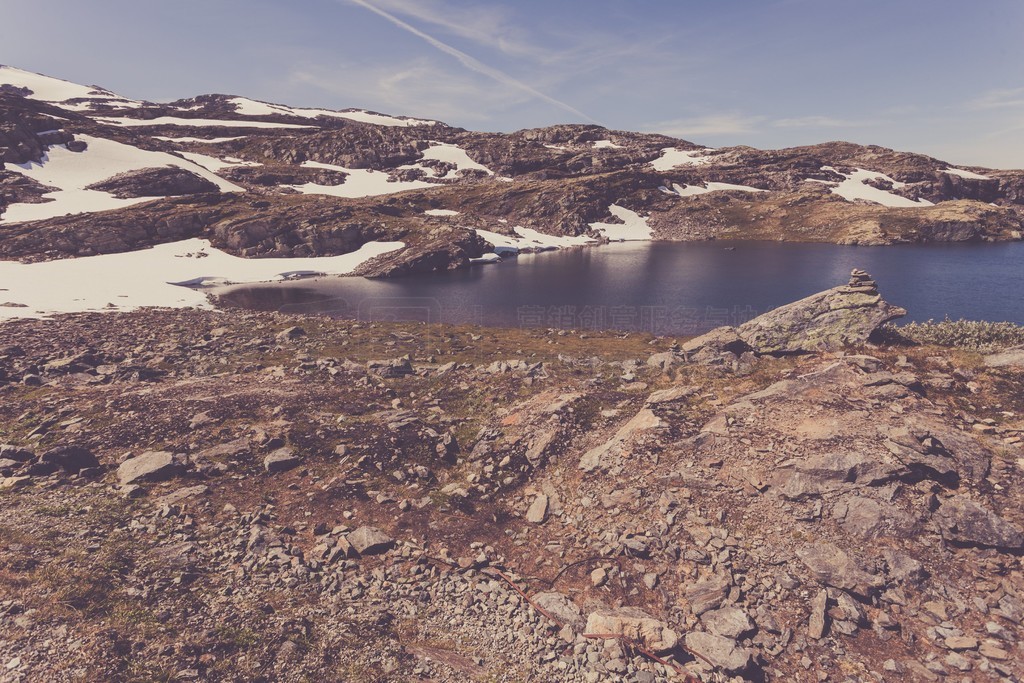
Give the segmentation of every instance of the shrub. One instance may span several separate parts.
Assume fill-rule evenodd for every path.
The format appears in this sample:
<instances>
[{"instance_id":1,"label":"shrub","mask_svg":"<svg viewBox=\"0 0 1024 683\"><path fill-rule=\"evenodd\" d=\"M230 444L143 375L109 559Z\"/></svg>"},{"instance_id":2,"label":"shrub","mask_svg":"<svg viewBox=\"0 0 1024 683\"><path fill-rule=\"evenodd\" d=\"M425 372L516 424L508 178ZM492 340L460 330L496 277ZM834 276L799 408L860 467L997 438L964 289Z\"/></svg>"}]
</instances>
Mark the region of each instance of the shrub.
<instances>
[{"instance_id":1,"label":"shrub","mask_svg":"<svg viewBox=\"0 0 1024 683\"><path fill-rule=\"evenodd\" d=\"M887 324L880 330L883 341L899 344L918 344L960 348L981 351L1024 345L1024 327L1008 322L999 322L960 320L951 320L947 318L939 322L931 320L921 323L914 322L899 326Z\"/></svg>"}]
</instances>

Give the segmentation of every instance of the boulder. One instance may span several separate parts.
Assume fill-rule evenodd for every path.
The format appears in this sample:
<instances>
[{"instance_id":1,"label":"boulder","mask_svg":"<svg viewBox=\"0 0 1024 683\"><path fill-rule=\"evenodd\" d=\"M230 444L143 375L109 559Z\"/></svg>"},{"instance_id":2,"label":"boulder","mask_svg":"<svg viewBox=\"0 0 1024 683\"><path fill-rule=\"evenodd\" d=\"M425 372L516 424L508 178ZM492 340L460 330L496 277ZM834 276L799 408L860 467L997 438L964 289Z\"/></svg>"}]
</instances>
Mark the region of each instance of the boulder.
<instances>
[{"instance_id":1,"label":"boulder","mask_svg":"<svg viewBox=\"0 0 1024 683\"><path fill-rule=\"evenodd\" d=\"M126 172L87 187L86 189L108 192L118 198L161 197L220 192L218 186L212 182L188 170L172 167L150 168Z\"/></svg>"},{"instance_id":2,"label":"boulder","mask_svg":"<svg viewBox=\"0 0 1024 683\"><path fill-rule=\"evenodd\" d=\"M722 670L728 674L738 674L746 671L754 664L751 652L739 646L732 639L706 632L691 632L686 635L685 642L687 649L699 657L709 662L715 667Z\"/></svg>"},{"instance_id":3,"label":"boulder","mask_svg":"<svg viewBox=\"0 0 1024 683\"><path fill-rule=\"evenodd\" d=\"M875 284L864 271L853 269L848 285L833 288L780 307L753 319L736 328L722 327L689 341L682 349L691 360L711 360L727 352L737 356L748 349L758 354L782 355L835 350L867 341L873 332L884 323L906 315L906 311L882 300Z\"/></svg>"},{"instance_id":4,"label":"boulder","mask_svg":"<svg viewBox=\"0 0 1024 683\"><path fill-rule=\"evenodd\" d=\"M180 473L184 468L175 458L172 453L165 451L147 451L138 456L126 460L118 467L117 476L122 486L142 481L158 481L168 479Z\"/></svg>"},{"instance_id":5,"label":"boulder","mask_svg":"<svg viewBox=\"0 0 1024 683\"><path fill-rule=\"evenodd\" d=\"M985 365L989 367L1019 369L1024 369L1024 348L1017 348L986 355L984 358Z\"/></svg>"},{"instance_id":6,"label":"boulder","mask_svg":"<svg viewBox=\"0 0 1024 683\"><path fill-rule=\"evenodd\" d=\"M583 625L583 618L582 611L568 596L556 591L549 591L536 594L532 598L533 602L556 619L577 629Z\"/></svg>"},{"instance_id":7,"label":"boulder","mask_svg":"<svg viewBox=\"0 0 1024 683\"><path fill-rule=\"evenodd\" d=\"M878 593L884 585L884 580L880 577L862 570L848 554L832 543L821 542L797 549L797 556L810 569L816 580L824 585L848 591L864 598L869 598Z\"/></svg>"},{"instance_id":8,"label":"boulder","mask_svg":"<svg viewBox=\"0 0 1024 683\"><path fill-rule=\"evenodd\" d=\"M714 634L735 640L748 636L756 630L755 624L742 609L735 607L725 607L707 612L701 616L701 621L708 630Z\"/></svg>"},{"instance_id":9,"label":"boulder","mask_svg":"<svg viewBox=\"0 0 1024 683\"><path fill-rule=\"evenodd\" d=\"M287 447L283 447L270 452L264 459L264 465L266 472L273 474L286 471L296 466L300 463L300 458L296 456L291 448Z\"/></svg>"},{"instance_id":10,"label":"boulder","mask_svg":"<svg viewBox=\"0 0 1024 683\"><path fill-rule=\"evenodd\" d=\"M657 653L670 651L678 645L678 635L664 623L656 619L640 609L632 607L623 607L615 609L604 609L593 612L588 616L585 630L587 634L621 637L638 643Z\"/></svg>"},{"instance_id":11,"label":"boulder","mask_svg":"<svg viewBox=\"0 0 1024 683\"><path fill-rule=\"evenodd\" d=\"M62 445L44 452L40 458L42 462L53 464L69 472L79 472L81 469L99 467L99 462L94 454L86 448L75 445Z\"/></svg>"},{"instance_id":12,"label":"boulder","mask_svg":"<svg viewBox=\"0 0 1024 683\"><path fill-rule=\"evenodd\" d=\"M534 499L527 512L526 517L526 521L533 524L542 524L547 518L549 503L549 499L547 495L541 494Z\"/></svg>"},{"instance_id":13,"label":"boulder","mask_svg":"<svg viewBox=\"0 0 1024 683\"><path fill-rule=\"evenodd\" d=\"M723 574L700 580L685 588L685 596L694 614L700 616L706 612L719 607L727 595L732 583L728 575Z\"/></svg>"},{"instance_id":14,"label":"boulder","mask_svg":"<svg viewBox=\"0 0 1024 683\"><path fill-rule=\"evenodd\" d=\"M395 541L389 536L375 527L366 526L362 526L353 531L347 536L347 540L356 551L361 555L368 555L384 553L394 545Z\"/></svg>"},{"instance_id":15,"label":"boulder","mask_svg":"<svg viewBox=\"0 0 1024 683\"><path fill-rule=\"evenodd\" d=\"M1019 526L1004 519L977 503L963 495L957 495L943 503L934 516L936 522L944 539L957 544L1017 551L1024 549L1024 531Z\"/></svg>"},{"instance_id":16,"label":"boulder","mask_svg":"<svg viewBox=\"0 0 1024 683\"><path fill-rule=\"evenodd\" d=\"M0 458L14 460L20 462L26 462L35 458L35 453L33 450L11 444L2 444L0 447Z\"/></svg>"}]
</instances>

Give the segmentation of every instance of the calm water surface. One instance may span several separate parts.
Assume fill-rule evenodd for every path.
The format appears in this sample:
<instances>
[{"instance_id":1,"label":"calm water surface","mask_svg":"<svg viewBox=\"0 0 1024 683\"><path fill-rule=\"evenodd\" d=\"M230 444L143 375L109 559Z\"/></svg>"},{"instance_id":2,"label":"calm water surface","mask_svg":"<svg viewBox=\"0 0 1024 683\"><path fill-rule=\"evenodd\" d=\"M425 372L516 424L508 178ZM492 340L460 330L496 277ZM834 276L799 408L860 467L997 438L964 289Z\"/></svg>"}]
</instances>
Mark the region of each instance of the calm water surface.
<instances>
[{"instance_id":1,"label":"calm water surface","mask_svg":"<svg viewBox=\"0 0 1024 683\"><path fill-rule=\"evenodd\" d=\"M954 318L1007 321L1024 324L1024 243L870 247L786 243L742 242L666 243L628 243L526 255L455 272L382 280L355 278L324 278L258 286L242 285L218 290L225 303L250 309L324 313L346 318L413 320L505 326L526 326L589 329L631 329L666 334L696 333L724 324L738 324L751 317L826 288L845 283L853 266L865 269L878 280L883 298L910 311L907 320Z\"/></svg>"}]
</instances>

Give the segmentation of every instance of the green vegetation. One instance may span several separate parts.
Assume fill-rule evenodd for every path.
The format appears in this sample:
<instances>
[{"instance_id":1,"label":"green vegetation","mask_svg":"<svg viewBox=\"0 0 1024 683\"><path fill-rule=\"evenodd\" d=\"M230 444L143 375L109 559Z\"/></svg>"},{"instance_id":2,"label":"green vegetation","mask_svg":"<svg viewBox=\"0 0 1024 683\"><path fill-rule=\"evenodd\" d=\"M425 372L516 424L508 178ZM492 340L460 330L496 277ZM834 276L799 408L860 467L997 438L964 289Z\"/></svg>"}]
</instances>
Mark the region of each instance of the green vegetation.
<instances>
[{"instance_id":1,"label":"green vegetation","mask_svg":"<svg viewBox=\"0 0 1024 683\"><path fill-rule=\"evenodd\" d=\"M984 351L1020 345L1024 345L1024 327L1007 322L994 322L962 320L951 320L947 318L937 323L931 319L923 323L910 323L902 326L886 325L882 331L884 340L895 343L930 345Z\"/></svg>"}]
</instances>

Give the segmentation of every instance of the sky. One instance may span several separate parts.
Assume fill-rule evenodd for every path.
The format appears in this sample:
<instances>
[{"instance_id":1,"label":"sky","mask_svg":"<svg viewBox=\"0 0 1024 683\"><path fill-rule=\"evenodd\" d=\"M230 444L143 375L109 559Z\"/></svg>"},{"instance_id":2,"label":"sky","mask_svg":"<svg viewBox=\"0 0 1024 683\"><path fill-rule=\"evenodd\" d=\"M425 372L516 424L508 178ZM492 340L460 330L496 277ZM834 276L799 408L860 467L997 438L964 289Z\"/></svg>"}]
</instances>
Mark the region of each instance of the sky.
<instances>
[{"instance_id":1,"label":"sky","mask_svg":"<svg viewBox=\"0 0 1024 683\"><path fill-rule=\"evenodd\" d=\"M0 0L0 63L113 90L129 98L168 101L208 93L225 93L298 106L365 109L432 119L473 130L506 131L564 123L596 123L614 129L664 133L713 147L741 145L772 149L839 139L928 154L956 164L1024 169L1024 0L403 0L89 0Z\"/></svg>"}]
</instances>

